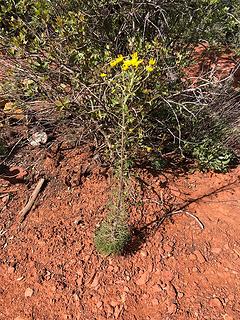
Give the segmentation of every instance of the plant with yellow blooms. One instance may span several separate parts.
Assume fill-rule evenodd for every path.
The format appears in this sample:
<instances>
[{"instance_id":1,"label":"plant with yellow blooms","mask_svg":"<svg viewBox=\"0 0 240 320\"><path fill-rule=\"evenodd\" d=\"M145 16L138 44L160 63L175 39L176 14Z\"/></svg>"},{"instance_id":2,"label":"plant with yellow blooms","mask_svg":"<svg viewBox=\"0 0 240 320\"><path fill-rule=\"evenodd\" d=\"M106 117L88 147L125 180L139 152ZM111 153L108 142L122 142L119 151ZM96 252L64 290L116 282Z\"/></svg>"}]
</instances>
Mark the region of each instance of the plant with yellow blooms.
<instances>
[{"instance_id":1,"label":"plant with yellow blooms","mask_svg":"<svg viewBox=\"0 0 240 320\"><path fill-rule=\"evenodd\" d=\"M130 233L128 225L128 215L125 201L127 192L127 183L129 172L129 164L130 154L133 152L136 145L141 145L143 150L149 153L153 149L149 146L144 145L141 123L144 119L144 105L146 105L146 96L145 91L152 73L156 67L156 61L154 58L146 59L140 58L137 52L135 52L126 58L120 54L115 59L111 60L105 70L99 75L103 80L105 106L105 110L98 110L97 114L100 119L106 116L105 112L113 115L112 119L115 123L116 127L113 134L108 134L109 145L114 156L116 184L112 204L107 215L95 233L95 244L98 251L103 254L115 254L121 252L130 238Z\"/></svg>"}]
</instances>

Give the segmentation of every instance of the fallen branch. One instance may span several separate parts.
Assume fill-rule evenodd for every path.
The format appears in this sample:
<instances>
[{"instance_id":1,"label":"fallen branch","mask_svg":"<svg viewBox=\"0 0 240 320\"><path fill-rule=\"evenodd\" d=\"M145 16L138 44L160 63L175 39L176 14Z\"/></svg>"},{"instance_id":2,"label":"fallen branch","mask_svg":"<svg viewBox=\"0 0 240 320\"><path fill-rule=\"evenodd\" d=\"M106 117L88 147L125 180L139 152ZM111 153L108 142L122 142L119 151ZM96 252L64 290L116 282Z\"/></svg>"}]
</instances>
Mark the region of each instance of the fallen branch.
<instances>
[{"instance_id":1,"label":"fallen branch","mask_svg":"<svg viewBox=\"0 0 240 320\"><path fill-rule=\"evenodd\" d=\"M20 216L20 223L22 223L25 219L28 213L31 209L42 187L45 180L44 178L41 178L38 183L31 196L25 207L21 210L19 214Z\"/></svg>"}]
</instances>

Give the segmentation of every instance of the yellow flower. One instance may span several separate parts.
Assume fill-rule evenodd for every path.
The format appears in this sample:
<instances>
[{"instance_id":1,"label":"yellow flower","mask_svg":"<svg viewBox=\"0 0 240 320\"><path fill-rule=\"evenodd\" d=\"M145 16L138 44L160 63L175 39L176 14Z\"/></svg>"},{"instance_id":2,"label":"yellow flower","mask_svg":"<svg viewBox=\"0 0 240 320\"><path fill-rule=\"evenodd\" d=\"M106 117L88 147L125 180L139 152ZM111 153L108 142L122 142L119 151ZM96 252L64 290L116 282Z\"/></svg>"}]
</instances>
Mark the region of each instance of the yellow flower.
<instances>
[{"instance_id":1,"label":"yellow flower","mask_svg":"<svg viewBox=\"0 0 240 320\"><path fill-rule=\"evenodd\" d=\"M152 58L150 58L149 62L149 66L150 65L152 66L156 64L156 60Z\"/></svg>"},{"instance_id":2,"label":"yellow flower","mask_svg":"<svg viewBox=\"0 0 240 320\"><path fill-rule=\"evenodd\" d=\"M126 71L131 66L138 68L139 64L140 64L144 61L143 60L139 60L138 57L138 53L136 52L131 55L132 58L124 61L122 68L122 70Z\"/></svg>"},{"instance_id":3,"label":"yellow flower","mask_svg":"<svg viewBox=\"0 0 240 320\"><path fill-rule=\"evenodd\" d=\"M100 77L102 77L102 78L107 76L107 74L106 73L102 73L101 72Z\"/></svg>"},{"instance_id":4,"label":"yellow flower","mask_svg":"<svg viewBox=\"0 0 240 320\"><path fill-rule=\"evenodd\" d=\"M137 59L138 61L138 53L136 52L131 55L132 59Z\"/></svg>"},{"instance_id":5,"label":"yellow flower","mask_svg":"<svg viewBox=\"0 0 240 320\"><path fill-rule=\"evenodd\" d=\"M143 61L144 60L132 59L132 64L131 65L137 68L138 68L139 64L141 64Z\"/></svg>"},{"instance_id":6,"label":"yellow flower","mask_svg":"<svg viewBox=\"0 0 240 320\"><path fill-rule=\"evenodd\" d=\"M132 64L132 60L125 60L122 67L122 70L127 71L125 70L129 70L128 69Z\"/></svg>"},{"instance_id":7,"label":"yellow flower","mask_svg":"<svg viewBox=\"0 0 240 320\"><path fill-rule=\"evenodd\" d=\"M112 67L116 67L115 66L123 61L124 57L120 54L119 56L118 54L118 57L110 62L110 66Z\"/></svg>"},{"instance_id":8,"label":"yellow flower","mask_svg":"<svg viewBox=\"0 0 240 320\"><path fill-rule=\"evenodd\" d=\"M143 60L139 60L138 57L138 53L136 52L131 55L132 58L131 61L132 62L131 65L137 68L138 68L139 64L140 64L144 61Z\"/></svg>"},{"instance_id":9,"label":"yellow flower","mask_svg":"<svg viewBox=\"0 0 240 320\"><path fill-rule=\"evenodd\" d=\"M145 70L148 72L152 72L154 70L152 66L149 65L145 67Z\"/></svg>"},{"instance_id":10,"label":"yellow flower","mask_svg":"<svg viewBox=\"0 0 240 320\"><path fill-rule=\"evenodd\" d=\"M147 152L151 152L152 150L152 148L148 146L146 146L146 150Z\"/></svg>"}]
</instances>

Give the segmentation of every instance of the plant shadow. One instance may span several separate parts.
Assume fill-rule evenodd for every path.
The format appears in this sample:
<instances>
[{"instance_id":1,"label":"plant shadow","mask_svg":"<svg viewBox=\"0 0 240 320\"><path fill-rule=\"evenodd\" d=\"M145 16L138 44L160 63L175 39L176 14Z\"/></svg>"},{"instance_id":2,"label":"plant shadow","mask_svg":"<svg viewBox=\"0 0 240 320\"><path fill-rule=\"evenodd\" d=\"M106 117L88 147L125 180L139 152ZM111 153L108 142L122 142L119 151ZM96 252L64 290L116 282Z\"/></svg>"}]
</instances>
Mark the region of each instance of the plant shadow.
<instances>
[{"instance_id":1,"label":"plant shadow","mask_svg":"<svg viewBox=\"0 0 240 320\"><path fill-rule=\"evenodd\" d=\"M184 212L190 204L198 202L210 196L216 195L224 191L228 191L235 185L239 182L239 176L233 181L228 183L212 191L197 197L188 199L181 204L175 205L174 203L167 206L167 208L161 208L164 214L159 215L152 221L139 227L131 226L131 232L132 236L131 239L124 249L123 254L125 256L131 256L137 253L141 248L148 240L151 237L156 233L166 220L172 220L173 216L177 214L184 214ZM189 214L196 219L202 229L204 229L204 225L196 216Z\"/></svg>"}]
</instances>

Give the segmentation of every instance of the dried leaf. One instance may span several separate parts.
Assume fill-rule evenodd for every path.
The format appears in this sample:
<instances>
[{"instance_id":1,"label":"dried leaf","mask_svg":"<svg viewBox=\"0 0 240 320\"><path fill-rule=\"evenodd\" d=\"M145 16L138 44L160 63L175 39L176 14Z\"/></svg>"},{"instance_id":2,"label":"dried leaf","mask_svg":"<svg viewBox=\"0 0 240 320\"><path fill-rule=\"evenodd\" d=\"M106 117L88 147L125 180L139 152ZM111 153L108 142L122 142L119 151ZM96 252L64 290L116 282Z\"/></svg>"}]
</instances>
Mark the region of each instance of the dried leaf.
<instances>
[{"instance_id":1,"label":"dried leaf","mask_svg":"<svg viewBox=\"0 0 240 320\"><path fill-rule=\"evenodd\" d=\"M18 120L22 120L26 117L25 116L22 109L16 106L17 105L13 102L7 102L4 107L3 112L4 110L4 113L8 114L13 118Z\"/></svg>"}]
</instances>

